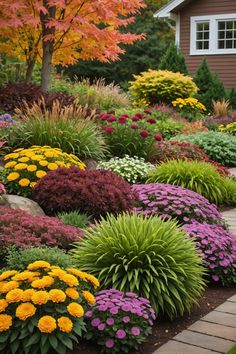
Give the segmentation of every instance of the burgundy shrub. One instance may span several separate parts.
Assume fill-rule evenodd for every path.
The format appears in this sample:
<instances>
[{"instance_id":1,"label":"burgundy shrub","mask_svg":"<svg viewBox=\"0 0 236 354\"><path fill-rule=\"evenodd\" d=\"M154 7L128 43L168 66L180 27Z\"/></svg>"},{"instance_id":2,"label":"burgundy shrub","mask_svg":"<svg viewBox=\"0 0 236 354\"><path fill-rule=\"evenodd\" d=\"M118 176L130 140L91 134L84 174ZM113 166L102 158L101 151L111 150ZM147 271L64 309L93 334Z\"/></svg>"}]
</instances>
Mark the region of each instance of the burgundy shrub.
<instances>
[{"instance_id":1,"label":"burgundy shrub","mask_svg":"<svg viewBox=\"0 0 236 354\"><path fill-rule=\"evenodd\" d=\"M19 247L24 248L32 246L38 246L42 245L64 247L66 248L72 242L83 236L83 231L80 229L72 226L68 226L58 219L53 217L43 216L33 216L22 210L18 209L11 209L0 205L0 248L3 248L13 244Z\"/></svg>"},{"instance_id":2,"label":"burgundy shrub","mask_svg":"<svg viewBox=\"0 0 236 354\"><path fill-rule=\"evenodd\" d=\"M75 210L91 215L95 218L106 215L106 213L112 213L116 214L123 211L131 209L133 203L134 197L131 187L125 180L111 171L105 170L80 170L76 167L66 168L62 167L50 172L38 182L33 192L33 197L45 211L49 216L59 212L67 212Z\"/></svg>"}]
</instances>

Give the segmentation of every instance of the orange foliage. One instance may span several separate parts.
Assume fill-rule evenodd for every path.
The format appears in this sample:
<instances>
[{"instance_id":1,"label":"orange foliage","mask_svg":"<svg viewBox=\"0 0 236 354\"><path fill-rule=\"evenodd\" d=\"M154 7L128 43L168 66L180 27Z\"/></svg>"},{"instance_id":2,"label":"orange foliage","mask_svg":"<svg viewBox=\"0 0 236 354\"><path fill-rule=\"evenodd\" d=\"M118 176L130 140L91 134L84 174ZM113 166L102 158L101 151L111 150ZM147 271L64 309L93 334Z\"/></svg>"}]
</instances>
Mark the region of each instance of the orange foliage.
<instances>
[{"instance_id":1,"label":"orange foliage","mask_svg":"<svg viewBox=\"0 0 236 354\"><path fill-rule=\"evenodd\" d=\"M204 131L208 131L208 128L204 126L202 121L196 121L198 122L185 123L185 124L181 132L181 134L190 134Z\"/></svg>"}]
</instances>

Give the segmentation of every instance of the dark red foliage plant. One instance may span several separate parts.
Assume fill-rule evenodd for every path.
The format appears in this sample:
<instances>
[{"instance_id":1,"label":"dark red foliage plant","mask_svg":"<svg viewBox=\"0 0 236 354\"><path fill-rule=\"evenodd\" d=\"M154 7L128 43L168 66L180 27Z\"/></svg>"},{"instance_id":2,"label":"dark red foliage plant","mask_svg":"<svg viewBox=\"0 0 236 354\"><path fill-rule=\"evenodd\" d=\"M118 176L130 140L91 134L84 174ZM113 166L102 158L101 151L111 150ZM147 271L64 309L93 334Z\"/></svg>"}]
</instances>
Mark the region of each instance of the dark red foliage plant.
<instances>
[{"instance_id":1,"label":"dark red foliage plant","mask_svg":"<svg viewBox=\"0 0 236 354\"><path fill-rule=\"evenodd\" d=\"M77 210L83 213L87 213L95 218L99 218L100 216L104 216L108 213L118 214L120 212L131 209L135 198L130 185L124 179L112 172L107 170L79 170L77 167L67 168L62 167L50 172L38 182L33 191L33 197L40 205L48 215L53 215L59 212L65 212Z\"/></svg>"},{"instance_id":2,"label":"dark red foliage plant","mask_svg":"<svg viewBox=\"0 0 236 354\"><path fill-rule=\"evenodd\" d=\"M24 248L32 246L41 246L39 245L55 246L67 248L69 244L83 236L83 231L80 229L72 226L68 226L58 219L53 217L43 216L33 216L22 210L18 209L11 209L0 205L0 250L10 245L16 245L17 247Z\"/></svg>"}]
</instances>

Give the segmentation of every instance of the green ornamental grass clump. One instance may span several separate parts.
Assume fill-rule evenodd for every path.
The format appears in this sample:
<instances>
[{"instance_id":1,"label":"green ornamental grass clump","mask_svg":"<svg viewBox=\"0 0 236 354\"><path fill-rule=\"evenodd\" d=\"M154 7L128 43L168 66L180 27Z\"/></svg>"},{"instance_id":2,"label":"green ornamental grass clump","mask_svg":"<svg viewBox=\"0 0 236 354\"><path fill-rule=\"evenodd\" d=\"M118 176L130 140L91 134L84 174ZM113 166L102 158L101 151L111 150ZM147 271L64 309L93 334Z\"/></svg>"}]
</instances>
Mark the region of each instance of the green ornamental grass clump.
<instances>
[{"instance_id":1,"label":"green ornamental grass clump","mask_svg":"<svg viewBox=\"0 0 236 354\"><path fill-rule=\"evenodd\" d=\"M116 288L122 291L134 291L140 296L148 298L157 314L164 313L172 318L183 314L185 310L190 310L191 306L196 303L204 288L202 277L204 273L201 258L196 251L193 241L187 238L186 234L177 225L176 221L164 221L154 215L147 218L134 214L121 214L116 217L111 215L85 232L85 238L80 242L75 244L72 254L76 263L84 270L98 277L104 288Z\"/></svg>"},{"instance_id":2,"label":"green ornamental grass clump","mask_svg":"<svg viewBox=\"0 0 236 354\"><path fill-rule=\"evenodd\" d=\"M218 205L225 204L231 204L235 198L234 195L236 192L236 183L233 181L230 182L216 171L214 166L208 163L199 161L175 160L170 160L172 161L163 162L154 169L149 172L146 183L164 183L176 185L193 191L198 193L206 198L211 202Z\"/></svg>"},{"instance_id":3,"label":"green ornamental grass clump","mask_svg":"<svg viewBox=\"0 0 236 354\"><path fill-rule=\"evenodd\" d=\"M70 212L64 212L58 213L57 217L61 220L62 220L64 224L73 226L77 227L82 228L82 229L86 227L90 219L90 216L84 213L80 213L77 211L72 211Z\"/></svg>"},{"instance_id":4,"label":"green ornamental grass clump","mask_svg":"<svg viewBox=\"0 0 236 354\"><path fill-rule=\"evenodd\" d=\"M203 148L208 157L213 160L220 163L225 166L236 166L236 136L231 136L227 133L212 131L206 132L201 132L194 134L184 135L180 135L174 138L177 140L192 143L197 145L201 148Z\"/></svg>"}]
</instances>

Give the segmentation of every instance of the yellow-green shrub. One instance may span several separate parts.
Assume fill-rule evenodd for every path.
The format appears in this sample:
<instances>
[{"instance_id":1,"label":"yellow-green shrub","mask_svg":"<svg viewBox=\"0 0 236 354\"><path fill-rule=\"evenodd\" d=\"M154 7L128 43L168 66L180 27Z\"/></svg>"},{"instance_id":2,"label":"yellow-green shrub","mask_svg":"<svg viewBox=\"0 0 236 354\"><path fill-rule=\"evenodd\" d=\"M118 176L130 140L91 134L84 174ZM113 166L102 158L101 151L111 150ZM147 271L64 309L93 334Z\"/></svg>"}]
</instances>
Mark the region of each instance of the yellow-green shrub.
<instances>
[{"instance_id":1,"label":"yellow-green shrub","mask_svg":"<svg viewBox=\"0 0 236 354\"><path fill-rule=\"evenodd\" d=\"M138 104L147 104L145 105L160 103L170 103L177 98L186 98L191 96L196 93L198 89L196 85L189 76L182 75L181 73L175 73L170 71L158 70L148 70L150 71L143 72L139 75L134 75L135 81L131 82L130 90L131 94L135 99Z\"/></svg>"}]
</instances>

